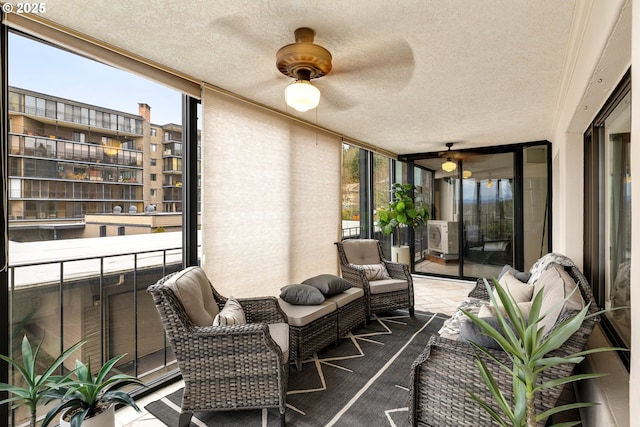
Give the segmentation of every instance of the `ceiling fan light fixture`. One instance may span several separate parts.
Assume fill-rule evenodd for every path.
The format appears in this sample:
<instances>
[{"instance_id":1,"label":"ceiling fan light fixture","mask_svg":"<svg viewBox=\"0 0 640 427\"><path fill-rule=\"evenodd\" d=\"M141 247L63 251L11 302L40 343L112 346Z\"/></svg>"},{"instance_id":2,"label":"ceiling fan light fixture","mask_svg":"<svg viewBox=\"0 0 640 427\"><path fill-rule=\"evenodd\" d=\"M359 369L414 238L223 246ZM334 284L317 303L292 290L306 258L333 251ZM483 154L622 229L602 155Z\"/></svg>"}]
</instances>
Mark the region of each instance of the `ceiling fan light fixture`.
<instances>
[{"instance_id":1,"label":"ceiling fan light fixture","mask_svg":"<svg viewBox=\"0 0 640 427\"><path fill-rule=\"evenodd\" d=\"M492 188L493 186L493 182L491 178L490 177L486 184L487 188Z\"/></svg>"},{"instance_id":2,"label":"ceiling fan light fixture","mask_svg":"<svg viewBox=\"0 0 640 427\"><path fill-rule=\"evenodd\" d=\"M467 179L471 177L472 175L472 171L468 170L464 170L463 169L462 174L463 179Z\"/></svg>"},{"instance_id":3,"label":"ceiling fan light fixture","mask_svg":"<svg viewBox=\"0 0 640 427\"><path fill-rule=\"evenodd\" d=\"M453 162L451 158L447 158L447 160L443 163L442 164L442 169L447 172L451 172L455 170L457 168L457 164L454 162Z\"/></svg>"},{"instance_id":4,"label":"ceiling fan light fixture","mask_svg":"<svg viewBox=\"0 0 640 427\"><path fill-rule=\"evenodd\" d=\"M319 89L312 85L309 80L298 79L285 88L285 100L287 105L301 112L305 112L318 106L320 99L320 93Z\"/></svg>"}]
</instances>

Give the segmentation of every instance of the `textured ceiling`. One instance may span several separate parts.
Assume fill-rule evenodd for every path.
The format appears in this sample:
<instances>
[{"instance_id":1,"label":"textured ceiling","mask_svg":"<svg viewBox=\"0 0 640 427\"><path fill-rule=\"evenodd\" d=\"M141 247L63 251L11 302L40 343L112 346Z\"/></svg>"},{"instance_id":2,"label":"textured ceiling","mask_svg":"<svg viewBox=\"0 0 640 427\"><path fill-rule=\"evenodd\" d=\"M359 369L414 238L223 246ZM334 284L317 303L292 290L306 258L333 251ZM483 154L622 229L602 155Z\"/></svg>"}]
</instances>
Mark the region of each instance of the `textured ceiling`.
<instances>
[{"instance_id":1,"label":"textured ceiling","mask_svg":"<svg viewBox=\"0 0 640 427\"><path fill-rule=\"evenodd\" d=\"M446 141L456 142L456 149L550 139L559 94L576 0L548 1L514 0L402 0L392 3L387 0L318 1L184 0L179 2L114 0L47 0L45 18L175 69L210 84L299 117L355 139L401 154L442 150ZM277 72L274 55L280 47L294 41L293 30L304 25L316 30L316 43L328 49L333 55L333 69L329 75L313 81L321 90L322 96L318 109L301 114L288 108L284 102L284 88L292 80Z\"/></svg>"}]
</instances>

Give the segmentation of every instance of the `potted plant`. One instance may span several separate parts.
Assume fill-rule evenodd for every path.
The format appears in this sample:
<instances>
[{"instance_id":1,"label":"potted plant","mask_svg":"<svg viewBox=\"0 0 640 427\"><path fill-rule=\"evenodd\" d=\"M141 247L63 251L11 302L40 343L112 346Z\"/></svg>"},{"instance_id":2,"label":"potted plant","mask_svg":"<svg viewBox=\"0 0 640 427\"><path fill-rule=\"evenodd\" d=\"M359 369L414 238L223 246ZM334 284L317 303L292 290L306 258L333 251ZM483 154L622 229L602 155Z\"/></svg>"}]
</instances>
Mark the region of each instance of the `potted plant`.
<instances>
[{"instance_id":1,"label":"potted plant","mask_svg":"<svg viewBox=\"0 0 640 427\"><path fill-rule=\"evenodd\" d=\"M8 363L16 372L20 374L21 384L0 383L0 390L9 393L14 396L1 401L0 404L13 403L12 409L25 405L29 410L31 427L36 427L36 410L39 403L49 392L58 388L67 380L68 376L55 375L57 370L68 357L86 342L81 341L72 346L57 357L46 367L42 373L37 373L37 367L42 341L33 349L26 335L24 335L21 346L22 361L0 354L1 359Z\"/></svg>"},{"instance_id":2,"label":"potted plant","mask_svg":"<svg viewBox=\"0 0 640 427\"><path fill-rule=\"evenodd\" d=\"M415 228L427 220L429 212L423 201L415 202L414 196L415 186L411 184L394 183L392 187L392 199L389 203L389 210L382 209L378 210L378 219L377 224L380 228L383 234L388 235L394 233L394 240L392 248L392 261L404 263L410 265L410 255L409 246L401 245L400 238L400 227L407 227Z\"/></svg>"},{"instance_id":3,"label":"potted plant","mask_svg":"<svg viewBox=\"0 0 640 427\"><path fill-rule=\"evenodd\" d=\"M86 426L103 426L114 427L115 404L121 404L132 407L136 410L141 411L130 394L119 389L125 386L134 384L145 385L135 377L125 374L109 375L116 364L125 354L112 358L102 366L96 375L92 375L90 360L86 365L76 360L76 368L61 386L49 392L46 396L51 400L60 399L59 403L49 410L41 426L45 427L60 413L60 427L69 426L73 427Z\"/></svg>"},{"instance_id":4,"label":"potted plant","mask_svg":"<svg viewBox=\"0 0 640 427\"><path fill-rule=\"evenodd\" d=\"M539 324L547 313L540 313L543 292L538 292L533 299L528 321L517 304L497 280L493 279L493 283L506 315L500 310L496 310L497 322L503 332L499 331L481 318L464 309L461 310L488 336L497 342L509 357L511 365L500 363L500 367L512 375L513 407L509 404L480 355L481 353L495 360L485 348L475 343L469 342L477 351L476 364L492 396L502 413L497 411L487 402L470 392L471 397L483 407L500 426L535 427L538 421L565 410L591 406L595 403L582 402L572 403L558 406L541 414L536 413L535 402L536 394L544 389L577 381L607 375L598 373L580 374L539 383L538 377L541 372L562 364L579 364L589 354L606 351L628 349L606 347L594 348L563 357L547 355L559 348L579 329L586 318L599 315L603 312L588 315L589 304L576 315L559 324L545 336L544 331ZM485 278L485 284L493 305L497 305L490 285ZM566 426L580 424L577 422L562 424ZM572 292L579 292L577 288Z\"/></svg>"}]
</instances>

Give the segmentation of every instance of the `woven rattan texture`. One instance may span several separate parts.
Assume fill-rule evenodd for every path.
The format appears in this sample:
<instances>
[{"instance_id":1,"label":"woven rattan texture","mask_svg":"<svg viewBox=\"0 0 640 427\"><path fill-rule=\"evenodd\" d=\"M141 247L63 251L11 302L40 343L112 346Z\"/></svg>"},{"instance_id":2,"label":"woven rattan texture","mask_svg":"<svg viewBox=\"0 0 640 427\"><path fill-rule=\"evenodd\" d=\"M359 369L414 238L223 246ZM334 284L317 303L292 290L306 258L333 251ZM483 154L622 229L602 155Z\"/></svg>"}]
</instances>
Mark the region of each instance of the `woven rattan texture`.
<instances>
[{"instance_id":1,"label":"woven rattan texture","mask_svg":"<svg viewBox=\"0 0 640 427\"><path fill-rule=\"evenodd\" d=\"M412 365L410 373L409 418L411 426L487 426L494 425L486 411L470 398L468 391L473 392L487 402L492 402L493 400L476 367L474 351L468 344L433 335L424 351ZM565 356L583 350L595 324L600 319L596 316L584 321L580 329L560 348L549 355ZM567 272L577 283L585 301L590 302L589 313L592 314L598 311L590 288L584 275L575 267L566 267ZM537 394L535 403L538 413L554 407L564 386L560 386L543 390ZM484 361L495 376L502 393L509 398L512 394L512 378L494 361L488 359ZM565 364L544 371L540 377L540 382L570 376L575 365ZM497 350L490 350L497 359L509 364L506 354ZM558 320L557 324L576 313L568 313ZM540 420L539 425L544 427L546 420Z\"/></svg>"},{"instance_id":2,"label":"woven rattan texture","mask_svg":"<svg viewBox=\"0 0 640 427\"><path fill-rule=\"evenodd\" d=\"M376 294L371 293L369 282L363 270L353 268L350 264L345 253L342 242L335 242L340 258L340 262L342 277L353 285L364 290L367 307L367 316L376 313L383 313L391 310L408 308L413 314L414 306L414 297L413 280L407 265L393 262L384 259L381 244L377 241L380 263L384 263L391 278L407 281L408 286L406 291L398 291Z\"/></svg>"},{"instance_id":3,"label":"woven rattan texture","mask_svg":"<svg viewBox=\"0 0 640 427\"><path fill-rule=\"evenodd\" d=\"M173 275L168 275L147 289L152 295L185 383L180 422L188 424L192 412L202 410L207 411L272 407L278 408L281 414L285 414L288 366L280 349L270 335L267 323L287 323L287 318L274 297L238 299L245 313L248 324L227 327L213 326L202 327L194 325L187 315L179 299L164 283ZM221 308L227 300L211 289L217 303Z\"/></svg>"},{"instance_id":4,"label":"woven rattan texture","mask_svg":"<svg viewBox=\"0 0 640 427\"><path fill-rule=\"evenodd\" d=\"M306 325L300 327L291 325L289 326L290 340L290 361L295 364L298 370L300 370L302 361L310 357L315 353L332 343L336 342L338 334L338 314L336 310L322 317L313 321Z\"/></svg>"}]
</instances>

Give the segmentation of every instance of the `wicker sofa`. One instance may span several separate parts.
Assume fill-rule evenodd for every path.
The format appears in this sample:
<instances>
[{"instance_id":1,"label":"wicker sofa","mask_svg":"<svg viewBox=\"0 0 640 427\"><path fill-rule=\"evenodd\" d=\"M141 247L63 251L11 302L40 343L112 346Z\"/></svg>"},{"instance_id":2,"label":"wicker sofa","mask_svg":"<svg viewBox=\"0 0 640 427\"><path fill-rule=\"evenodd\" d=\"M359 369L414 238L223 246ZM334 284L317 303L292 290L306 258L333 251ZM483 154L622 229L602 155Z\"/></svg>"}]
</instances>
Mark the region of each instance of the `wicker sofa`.
<instances>
[{"instance_id":1,"label":"wicker sofa","mask_svg":"<svg viewBox=\"0 0 640 427\"><path fill-rule=\"evenodd\" d=\"M410 367L409 420L411 426L486 426L495 425L488 413L469 396L469 390L488 402L494 402L475 364L475 352L468 343L439 336L432 336L423 352ZM599 319L595 316L584 321L580 329L560 348L550 354L564 356L583 350L595 324ZM564 269L578 286L584 303L590 303L588 313L592 314L598 311L589 285L584 275L567 257L560 257L564 265L558 268ZM502 391L508 399L512 392L512 377L501 368L496 361L484 358L485 362L496 379ZM555 407L563 386L557 386L538 393L535 404L538 413ZM565 364L544 371L541 375L541 381L570 376L575 365ZM479 280L475 287L468 296L488 303L489 297L483 280ZM488 349L497 360L509 365L509 360L502 350ZM560 314L554 326L576 313L573 309ZM532 278L534 282L544 276L539 275ZM544 427L546 420L541 420L538 425Z\"/></svg>"}]
</instances>

